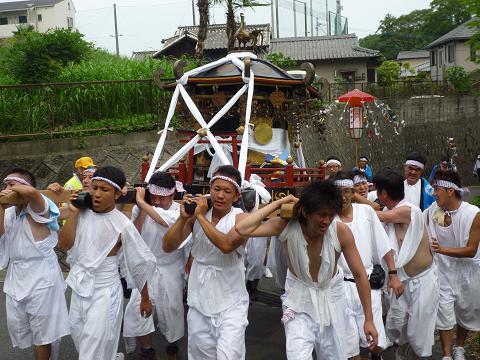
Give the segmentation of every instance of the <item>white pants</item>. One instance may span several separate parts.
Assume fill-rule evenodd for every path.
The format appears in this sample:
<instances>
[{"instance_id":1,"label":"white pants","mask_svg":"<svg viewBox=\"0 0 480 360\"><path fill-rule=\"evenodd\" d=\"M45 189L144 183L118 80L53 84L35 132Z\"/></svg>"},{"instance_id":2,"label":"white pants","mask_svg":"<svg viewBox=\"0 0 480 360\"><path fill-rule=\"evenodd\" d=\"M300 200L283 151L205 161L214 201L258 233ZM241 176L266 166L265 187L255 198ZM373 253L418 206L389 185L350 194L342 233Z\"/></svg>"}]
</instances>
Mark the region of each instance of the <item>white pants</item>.
<instances>
[{"instance_id":1,"label":"white pants","mask_svg":"<svg viewBox=\"0 0 480 360\"><path fill-rule=\"evenodd\" d=\"M347 354L349 358L358 355L360 352L360 347L368 348L368 344L364 330L364 324L365 318L363 308L357 291L356 284L352 282L344 281L345 295L347 303L346 328ZM378 346L383 349L386 349L388 343L382 317L382 308L381 289L377 290L371 290L371 300L374 324L378 333Z\"/></svg>"},{"instance_id":2,"label":"white pants","mask_svg":"<svg viewBox=\"0 0 480 360\"><path fill-rule=\"evenodd\" d=\"M434 333L439 300L439 294L438 279L436 271L436 265L433 263L431 268L416 276L405 281L405 290L402 296L397 299L393 291L390 298L390 308L387 315L386 326L386 331L389 338L394 342L400 345L409 343L417 356L423 357L427 357L431 356L434 343Z\"/></svg>"},{"instance_id":3,"label":"white pants","mask_svg":"<svg viewBox=\"0 0 480 360\"><path fill-rule=\"evenodd\" d=\"M46 288L36 290L30 295L20 301L17 301L6 294L6 303L7 325L13 346L22 349L28 348L33 345L42 345L51 344L70 333L68 318L68 313L65 296L65 284L61 273L59 269L53 286Z\"/></svg>"},{"instance_id":4,"label":"white pants","mask_svg":"<svg viewBox=\"0 0 480 360\"><path fill-rule=\"evenodd\" d=\"M251 281L262 278L264 271L264 261L266 252L267 240L269 238L263 237L257 238L251 238L247 241L246 248L245 264L246 270L246 280Z\"/></svg>"},{"instance_id":5,"label":"white pants","mask_svg":"<svg viewBox=\"0 0 480 360\"><path fill-rule=\"evenodd\" d=\"M440 330L451 330L457 323L467 330L474 331L480 331L480 264L458 260L453 260L450 267L446 269L439 265L439 272L440 300L436 328Z\"/></svg>"},{"instance_id":6,"label":"white pants","mask_svg":"<svg viewBox=\"0 0 480 360\"><path fill-rule=\"evenodd\" d=\"M150 295L155 305L155 310L157 314L159 328L169 343L173 343L184 336L184 316L183 293L184 284L183 273L183 260L165 265L157 265L157 269L151 282L149 282L149 291L152 290ZM140 313L140 305L141 297L140 293L137 289L133 289L131 297L125 309L125 314L123 332L123 337L134 337L147 335L155 331L153 316L147 318L143 318Z\"/></svg>"},{"instance_id":7,"label":"white pants","mask_svg":"<svg viewBox=\"0 0 480 360\"><path fill-rule=\"evenodd\" d=\"M236 304L224 311L214 316L205 316L193 307L190 307L187 315L188 331L188 360L241 360L245 359L245 330L248 324L247 316L249 303L246 299Z\"/></svg>"},{"instance_id":8,"label":"white pants","mask_svg":"<svg viewBox=\"0 0 480 360\"><path fill-rule=\"evenodd\" d=\"M116 356L121 327L123 311L123 292L118 273L118 270L111 281L110 285L99 288L95 288L94 293L90 298L84 298L72 291L69 318L70 316L71 334L72 338L79 355L79 360L114 360Z\"/></svg>"},{"instance_id":9,"label":"white pants","mask_svg":"<svg viewBox=\"0 0 480 360\"><path fill-rule=\"evenodd\" d=\"M303 313L296 313L295 317L285 322L284 324L286 339L287 360L311 360L314 348L318 359L325 360L346 360L347 356L345 350L345 346L343 326L338 326L344 320L339 318L339 323L326 326L321 326L314 322L312 318L307 314Z\"/></svg>"}]
</instances>

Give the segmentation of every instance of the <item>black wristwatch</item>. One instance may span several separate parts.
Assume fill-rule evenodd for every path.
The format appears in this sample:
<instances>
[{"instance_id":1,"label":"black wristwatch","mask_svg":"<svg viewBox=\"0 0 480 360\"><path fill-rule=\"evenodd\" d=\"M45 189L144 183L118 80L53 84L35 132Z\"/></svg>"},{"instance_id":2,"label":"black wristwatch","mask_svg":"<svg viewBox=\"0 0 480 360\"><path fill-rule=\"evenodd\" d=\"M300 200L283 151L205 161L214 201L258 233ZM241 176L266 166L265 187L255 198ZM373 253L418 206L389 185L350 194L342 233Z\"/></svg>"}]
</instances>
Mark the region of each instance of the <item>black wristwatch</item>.
<instances>
[{"instance_id":1,"label":"black wristwatch","mask_svg":"<svg viewBox=\"0 0 480 360\"><path fill-rule=\"evenodd\" d=\"M395 275L397 274L397 270L395 268L394 270L389 270L388 273L390 275L396 274Z\"/></svg>"}]
</instances>

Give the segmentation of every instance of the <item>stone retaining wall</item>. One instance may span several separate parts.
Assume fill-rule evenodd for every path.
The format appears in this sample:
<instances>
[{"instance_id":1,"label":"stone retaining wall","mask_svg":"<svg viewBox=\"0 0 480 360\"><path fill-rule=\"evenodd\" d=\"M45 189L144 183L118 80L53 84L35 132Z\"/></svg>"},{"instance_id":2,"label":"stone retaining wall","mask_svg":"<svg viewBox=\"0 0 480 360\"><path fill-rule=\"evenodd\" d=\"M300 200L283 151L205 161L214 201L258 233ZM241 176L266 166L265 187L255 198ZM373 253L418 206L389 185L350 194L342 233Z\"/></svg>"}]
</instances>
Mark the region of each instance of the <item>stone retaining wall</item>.
<instances>
[{"instance_id":1,"label":"stone retaining wall","mask_svg":"<svg viewBox=\"0 0 480 360\"><path fill-rule=\"evenodd\" d=\"M428 174L431 167L447 151L447 136L456 138L458 156L457 165L467 184L477 183L472 173L474 160L480 152L480 102L477 96L453 96L404 99L398 99L388 104L399 118L404 119L407 125L399 135L394 135L392 128L386 123L381 125L381 136L368 136L367 130L360 142L360 153L369 157L374 170L389 166L401 169L406 152L414 149L424 152L428 159L427 170ZM98 165L115 165L122 168L131 184L139 182L142 155L153 153L159 137L156 131L123 135L121 134L88 137L79 139L62 139L0 144L0 174L4 173L7 169L16 166L27 168L37 176L39 187L43 187L54 181L63 183L71 177L74 162L78 157L90 155ZM322 138L310 128L302 127L302 134L304 154L309 166L315 166L319 159L324 159L330 155L337 155L349 170L353 165L355 153L354 141L348 138L346 120L338 121L339 113L328 117L326 134ZM172 155L180 146L172 132L168 137L162 161Z\"/></svg>"}]
</instances>

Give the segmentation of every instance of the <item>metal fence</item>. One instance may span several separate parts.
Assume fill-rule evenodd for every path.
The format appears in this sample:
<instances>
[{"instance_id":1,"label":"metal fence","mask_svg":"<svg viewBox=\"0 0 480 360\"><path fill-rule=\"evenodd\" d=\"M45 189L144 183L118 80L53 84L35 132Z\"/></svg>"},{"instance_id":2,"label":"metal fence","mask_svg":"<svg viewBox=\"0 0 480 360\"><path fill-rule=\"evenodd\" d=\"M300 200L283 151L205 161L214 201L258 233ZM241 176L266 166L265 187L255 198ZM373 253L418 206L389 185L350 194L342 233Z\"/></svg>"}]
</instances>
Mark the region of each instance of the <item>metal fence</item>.
<instances>
[{"instance_id":1,"label":"metal fence","mask_svg":"<svg viewBox=\"0 0 480 360\"><path fill-rule=\"evenodd\" d=\"M391 84L359 82L342 82L330 84L329 95L329 101L334 100L343 94L355 88L368 93L380 99L386 99L394 97L432 96L442 96L451 95L454 91L449 85L447 81L396 81Z\"/></svg>"},{"instance_id":2,"label":"metal fence","mask_svg":"<svg viewBox=\"0 0 480 360\"><path fill-rule=\"evenodd\" d=\"M71 132L73 127L87 132L90 123L95 120L103 120L103 126L109 128L109 120L133 118L155 125L165 117L171 96L171 92L159 89L151 79L145 80L127 80L18 85L0 85L0 138L15 136L14 134L48 134L52 135L66 131ZM429 96L443 96L452 94L452 90L446 81L397 81L388 85L377 83L330 83L327 100L332 101L342 94L355 88L369 93L381 99L396 97ZM166 82L174 79L162 79Z\"/></svg>"},{"instance_id":3,"label":"metal fence","mask_svg":"<svg viewBox=\"0 0 480 360\"><path fill-rule=\"evenodd\" d=\"M170 92L159 89L152 80L121 80L119 81L103 81L39 84L25 85L0 85L0 131L1 135L21 133L51 133L60 132L64 129L74 127L81 128L82 124L96 120L106 120L107 126L110 119L119 119L132 117L143 118L149 122L157 122L159 118L165 114L171 96ZM163 79L167 81L171 79Z\"/></svg>"}]
</instances>

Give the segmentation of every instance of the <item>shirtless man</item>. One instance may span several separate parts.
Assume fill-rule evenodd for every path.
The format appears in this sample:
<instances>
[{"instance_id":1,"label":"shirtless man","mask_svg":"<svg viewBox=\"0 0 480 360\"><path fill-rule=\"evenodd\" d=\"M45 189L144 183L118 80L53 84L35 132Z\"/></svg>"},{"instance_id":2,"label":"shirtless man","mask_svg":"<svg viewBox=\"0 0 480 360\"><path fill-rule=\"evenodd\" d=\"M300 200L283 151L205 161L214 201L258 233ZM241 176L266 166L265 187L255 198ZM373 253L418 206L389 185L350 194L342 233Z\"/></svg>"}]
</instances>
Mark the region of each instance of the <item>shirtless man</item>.
<instances>
[{"instance_id":1,"label":"shirtless man","mask_svg":"<svg viewBox=\"0 0 480 360\"><path fill-rule=\"evenodd\" d=\"M395 295L390 297L390 307L387 314L386 331L390 339L398 344L397 359L406 359L409 343L414 350L414 359L419 359L431 356L434 342L434 329L438 306L439 292L437 276L429 241L428 235L420 209L404 200L403 176L392 170L384 170L377 174L373 179L379 199L385 206L384 211L377 211L377 215L385 225L392 247L395 251L395 260L396 270L389 271L389 275L396 273L405 285L405 292L398 299Z\"/></svg>"},{"instance_id":2,"label":"shirtless man","mask_svg":"<svg viewBox=\"0 0 480 360\"><path fill-rule=\"evenodd\" d=\"M34 353L37 360L57 359L58 354L52 349L52 344L59 345L60 338L69 334L68 314L64 292L65 284L54 249L58 241L58 208L35 188L35 177L25 169L14 169L7 174L3 181L5 188L0 192L0 196L5 196L13 192L17 193L27 201L26 205L14 206L5 209L0 206L0 269L8 267L4 288L6 296L7 325L13 345L22 349L34 346Z\"/></svg>"},{"instance_id":3,"label":"shirtless man","mask_svg":"<svg viewBox=\"0 0 480 360\"><path fill-rule=\"evenodd\" d=\"M97 169L92 179L92 209L79 210L70 201L68 218L59 235L59 248L64 251L69 251L67 260L72 266L66 282L72 289L69 317L72 338L79 355L79 360L112 360L116 358L123 313L122 294L118 266L125 268L129 285L141 291L141 299L138 310L145 318L152 314L152 306L148 292L147 280L152 277L156 264L155 258L130 220L115 207L115 201L123 194L126 181L125 176L121 170L114 167L109 166ZM117 359L123 359L123 354L118 354ZM76 194L72 194L72 200L76 198ZM117 256L121 250L123 257Z\"/></svg>"},{"instance_id":4,"label":"shirtless man","mask_svg":"<svg viewBox=\"0 0 480 360\"><path fill-rule=\"evenodd\" d=\"M288 359L311 359L313 349L319 359L343 360L347 359L345 332L345 313L346 307L343 283L343 272L336 265L342 252L353 275L365 316L364 328L365 336L371 349L376 348L378 337L373 321L369 284L367 275L356 247L354 238L348 226L339 221L333 221L342 208L342 195L332 182L315 181L308 184L299 200L291 195L278 200L251 214L247 218L236 225L236 229L239 234L252 237L271 236L279 236L279 240L283 242L288 262L288 271L286 283L286 291L283 297L283 320L286 337L286 350ZM280 209L282 205L297 201L296 210L299 219L287 220L277 217L264 221L271 213Z\"/></svg>"},{"instance_id":5,"label":"shirtless man","mask_svg":"<svg viewBox=\"0 0 480 360\"><path fill-rule=\"evenodd\" d=\"M443 354L443 360L452 360L452 335L454 326L456 325L456 345L453 349L453 360L464 360L464 344L468 331L480 331L480 253L479 249L480 231L480 209L462 200L463 189L461 187L461 180L457 172L450 170L438 170L434 175L432 185L435 191L436 202L423 213L432 239L432 248L436 255L436 262L439 270L440 302L436 326L439 331Z\"/></svg>"},{"instance_id":6,"label":"shirtless man","mask_svg":"<svg viewBox=\"0 0 480 360\"><path fill-rule=\"evenodd\" d=\"M334 184L342 191L343 199L343 208L338 218L349 227L353 234L355 242L367 274L371 275L375 265L381 265L386 273L390 270L395 270L393 251L389 244L389 239L378 217L372 207L362 204L352 203L354 182L349 175L343 172L335 173ZM360 360L360 347L365 348L367 344L363 331L363 325L364 317L354 280L343 255L340 255L339 265L344 273L346 299L348 308L347 317L347 331L348 355L350 359ZM378 348L374 349L371 355L372 360L381 360L381 352L387 348L388 342L385 331L382 316L382 302L381 295L383 284L375 284L371 282L372 288L371 292L373 317L375 326L379 334ZM395 273L388 275L387 291L394 291L397 297L402 295L404 286Z\"/></svg>"},{"instance_id":7,"label":"shirtless man","mask_svg":"<svg viewBox=\"0 0 480 360\"><path fill-rule=\"evenodd\" d=\"M188 301L189 309L187 318L188 330L188 358L192 360L210 360L218 359L241 360L245 358L245 330L248 323L247 316L249 300L245 285L245 271L243 259L247 237L240 236L235 230L235 225L244 215L242 210L232 206L240 197L241 175L232 165L225 165L216 169L210 181L210 194L213 208L208 208L207 199L203 196L186 195L180 209L180 216L163 237L163 251L174 252L191 233L193 242L191 253L193 260L188 280ZM186 213L185 203L196 203L194 214Z\"/></svg>"}]
</instances>

